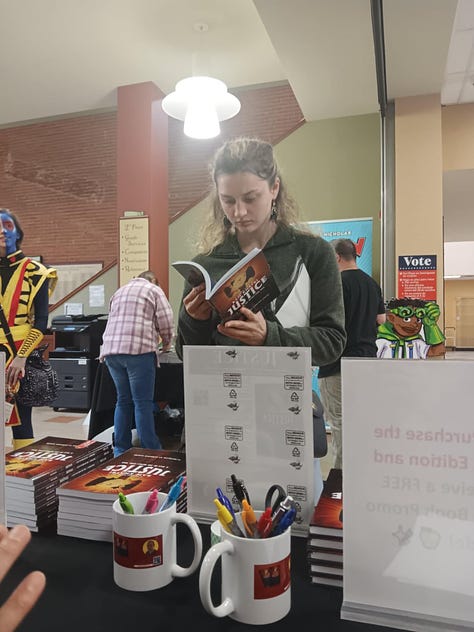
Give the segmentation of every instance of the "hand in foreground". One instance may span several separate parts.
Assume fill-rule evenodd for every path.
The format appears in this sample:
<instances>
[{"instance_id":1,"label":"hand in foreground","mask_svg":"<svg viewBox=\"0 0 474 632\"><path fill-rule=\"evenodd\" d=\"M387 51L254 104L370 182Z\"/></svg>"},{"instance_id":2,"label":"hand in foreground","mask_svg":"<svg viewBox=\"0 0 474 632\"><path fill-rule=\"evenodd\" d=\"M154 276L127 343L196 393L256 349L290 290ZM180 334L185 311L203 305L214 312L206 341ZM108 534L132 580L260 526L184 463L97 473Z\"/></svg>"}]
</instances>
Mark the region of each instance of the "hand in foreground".
<instances>
[{"instance_id":1,"label":"hand in foreground","mask_svg":"<svg viewBox=\"0 0 474 632\"><path fill-rule=\"evenodd\" d=\"M263 345L266 339L267 333L267 323L261 312L255 313L244 307L239 311L244 318L243 320L230 320L223 324L219 324L217 328L220 333L240 341L245 345L256 346Z\"/></svg>"},{"instance_id":2,"label":"hand in foreground","mask_svg":"<svg viewBox=\"0 0 474 632\"><path fill-rule=\"evenodd\" d=\"M0 631L5 632L13 632L36 603L44 588L46 582L45 575L39 571L33 571L24 578L7 600L0 608ZM31 533L25 525L18 525L9 530L4 525L0 525L0 582L4 577L31 539Z\"/></svg>"},{"instance_id":3,"label":"hand in foreground","mask_svg":"<svg viewBox=\"0 0 474 632\"><path fill-rule=\"evenodd\" d=\"M191 289L183 300L183 304L188 314L193 318L197 320L208 320L211 316L212 308L208 301L205 298L205 284L203 283Z\"/></svg>"}]
</instances>

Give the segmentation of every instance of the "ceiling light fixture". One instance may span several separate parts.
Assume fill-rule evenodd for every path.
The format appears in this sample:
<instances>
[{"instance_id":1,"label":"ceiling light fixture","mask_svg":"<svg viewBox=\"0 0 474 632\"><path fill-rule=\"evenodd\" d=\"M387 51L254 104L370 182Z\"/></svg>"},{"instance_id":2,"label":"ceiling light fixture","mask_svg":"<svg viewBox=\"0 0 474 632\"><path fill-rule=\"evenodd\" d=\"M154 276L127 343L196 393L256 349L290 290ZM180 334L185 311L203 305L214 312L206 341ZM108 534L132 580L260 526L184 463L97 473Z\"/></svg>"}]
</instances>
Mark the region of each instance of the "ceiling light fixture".
<instances>
[{"instance_id":1,"label":"ceiling light fixture","mask_svg":"<svg viewBox=\"0 0 474 632\"><path fill-rule=\"evenodd\" d=\"M206 139L216 137L220 132L220 121L226 120L236 115L240 110L240 101L233 95L228 92L225 83L217 79L206 76L194 76L179 81L176 85L175 91L166 96L162 101L162 108L168 116L184 121L184 133L189 137L197 139Z\"/></svg>"}]
</instances>

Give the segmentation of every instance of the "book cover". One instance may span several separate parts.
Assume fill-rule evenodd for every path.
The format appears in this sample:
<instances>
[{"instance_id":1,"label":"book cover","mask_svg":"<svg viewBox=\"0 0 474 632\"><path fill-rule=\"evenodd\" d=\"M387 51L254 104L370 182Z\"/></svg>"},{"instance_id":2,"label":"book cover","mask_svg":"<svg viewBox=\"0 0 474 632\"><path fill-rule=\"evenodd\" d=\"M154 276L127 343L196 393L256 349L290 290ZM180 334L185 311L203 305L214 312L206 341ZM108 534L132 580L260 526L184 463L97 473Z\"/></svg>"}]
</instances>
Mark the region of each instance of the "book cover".
<instances>
[{"instance_id":1,"label":"book cover","mask_svg":"<svg viewBox=\"0 0 474 632\"><path fill-rule=\"evenodd\" d=\"M150 490L154 488L166 492L174 481L181 475L185 475L185 453L165 450L150 450L142 448L131 448L122 454L109 460L104 463L58 487L57 493L61 502L61 497L70 496L86 499L99 500L103 499L107 502L114 501L120 491L125 494Z\"/></svg>"},{"instance_id":2,"label":"book cover","mask_svg":"<svg viewBox=\"0 0 474 632\"><path fill-rule=\"evenodd\" d=\"M342 469L332 468L323 484L323 489L319 500L315 508L310 522L309 529L310 534L326 535L331 536L340 536L343 528L342 480Z\"/></svg>"},{"instance_id":3,"label":"book cover","mask_svg":"<svg viewBox=\"0 0 474 632\"><path fill-rule=\"evenodd\" d=\"M11 451L5 455L6 486L11 481L12 485L35 487L48 482L58 481L62 476L66 476L73 472L77 465L86 461L95 453L104 450L111 455L113 450L110 445L104 442L89 440L62 438L48 436L31 444L26 447Z\"/></svg>"},{"instance_id":4,"label":"book cover","mask_svg":"<svg viewBox=\"0 0 474 632\"><path fill-rule=\"evenodd\" d=\"M204 282L206 287L206 298L218 313L223 321L239 318L240 308L244 306L254 312L258 312L280 294L279 289L272 274L265 256L261 249L255 248L238 262L217 281L213 284L208 272L202 265L189 261L176 261L172 265L186 280L190 284L194 286Z\"/></svg>"},{"instance_id":5,"label":"book cover","mask_svg":"<svg viewBox=\"0 0 474 632\"><path fill-rule=\"evenodd\" d=\"M310 565L310 573L321 573L330 575L343 576L343 567L342 563L333 562L329 561L322 561L312 562Z\"/></svg>"},{"instance_id":6,"label":"book cover","mask_svg":"<svg viewBox=\"0 0 474 632\"><path fill-rule=\"evenodd\" d=\"M322 561L328 561L343 564L343 553L342 549L332 549L321 547L311 547L313 546L309 547L308 546L307 555L309 563L316 563L321 560Z\"/></svg>"},{"instance_id":7,"label":"book cover","mask_svg":"<svg viewBox=\"0 0 474 632\"><path fill-rule=\"evenodd\" d=\"M326 574L319 573L315 573L311 575L311 583L326 585L326 586L343 587L343 581L342 577L335 576L331 576Z\"/></svg>"},{"instance_id":8,"label":"book cover","mask_svg":"<svg viewBox=\"0 0 474 632\"><path fill-rule=\"evenodd\" d=\"M335 550L333 549L342 550L343 548L343 537L325 536L326 535L312 534L308 539L308 545L311 547L321 547L330 550Z\"/></svg>"}]
</instances>

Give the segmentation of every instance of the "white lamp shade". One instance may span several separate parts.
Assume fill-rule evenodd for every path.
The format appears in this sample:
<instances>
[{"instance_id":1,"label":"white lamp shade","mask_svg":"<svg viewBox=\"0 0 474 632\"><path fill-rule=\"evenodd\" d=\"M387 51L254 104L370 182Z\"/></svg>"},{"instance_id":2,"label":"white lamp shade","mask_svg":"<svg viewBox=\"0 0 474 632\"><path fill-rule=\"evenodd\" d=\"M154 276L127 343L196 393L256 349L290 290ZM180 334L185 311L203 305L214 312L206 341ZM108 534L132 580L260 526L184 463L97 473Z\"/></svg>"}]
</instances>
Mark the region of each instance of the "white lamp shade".
<instances>
[{"instance_id":1,"label":"white lamp shade","mask_svg":"<svg viewBox=\"0 0 474 632\"><path fill-rule=\"evenodd\" d=\"M184 133L189 137L199 139L213 138L220 133L220 128L218 116L214 105L205 98L195 98L188 106L184 122Z\"/></svg>"},{"instance_id":2,"label":"white lamp shade","mask_svg":"<svg viewBox=\"0 0 474 632\"><path fill-rule=\"evenodd\" d=\"M222 81L209 77L190 77L177 82L175 91L166 96L162 101L162 107L166 114L174 118L185 121L185 134L197 138L212 138L220 132L219 121L226 120L236 115L240 110L240 103L237 97L228 93L226 85ZM201 115L202 123L198 122Z\"/></svg>"}]
</instances>

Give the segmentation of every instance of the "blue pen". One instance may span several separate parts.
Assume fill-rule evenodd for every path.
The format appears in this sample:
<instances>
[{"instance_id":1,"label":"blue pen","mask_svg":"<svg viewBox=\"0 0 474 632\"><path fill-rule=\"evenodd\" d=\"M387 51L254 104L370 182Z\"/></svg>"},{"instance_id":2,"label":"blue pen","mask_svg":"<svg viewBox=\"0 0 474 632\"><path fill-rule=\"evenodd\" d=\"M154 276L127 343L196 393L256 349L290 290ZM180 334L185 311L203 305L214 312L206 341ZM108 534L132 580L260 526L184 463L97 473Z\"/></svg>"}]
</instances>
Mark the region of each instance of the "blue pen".
<instances>
[{"instance_id":1,"label":"blue pen","mask_svg":"<svg viewBox=\"0 0 474 632\"><path fill-rule=\"evenodd\" d=\"M157 512L161 512L167 509L174 503L175 503L181 492L182 484L184 484L184 476L180 476L176 482L173 485L169 491L167 497L162 505Z\"/></svg>"},{"instance_id":2,"label":"blue pen","mask_svg":"<svg viewBox=\"0 0 474 632\"><path fill-rule=\"evenodd\" d=\"M275 528L270 534L270 536L274 536L279 535L288 529L294 521L296 514L296 510L293 506L283 516Z\"/></svg>"},{"instance_id":3,"label":"blue pen","mask_svg":"<svg viewBox=\"0 0 474 632\"><path fill-rule=\"evenodd\" d=\"M235 517L235 513L231 502L227 496L225 496L221 489L222 488L216 488L216 492L218 499L222 505L224 505L228 510L231 513L232 517Z\"/></svg>"}]
</instances>

